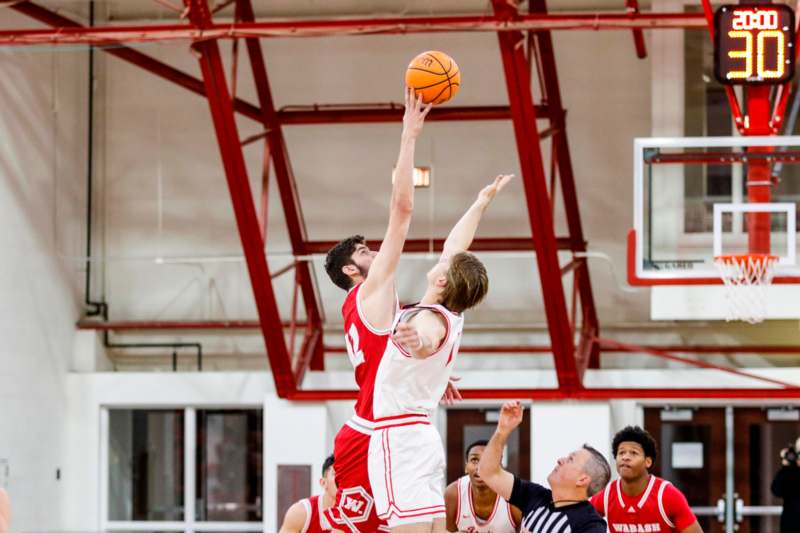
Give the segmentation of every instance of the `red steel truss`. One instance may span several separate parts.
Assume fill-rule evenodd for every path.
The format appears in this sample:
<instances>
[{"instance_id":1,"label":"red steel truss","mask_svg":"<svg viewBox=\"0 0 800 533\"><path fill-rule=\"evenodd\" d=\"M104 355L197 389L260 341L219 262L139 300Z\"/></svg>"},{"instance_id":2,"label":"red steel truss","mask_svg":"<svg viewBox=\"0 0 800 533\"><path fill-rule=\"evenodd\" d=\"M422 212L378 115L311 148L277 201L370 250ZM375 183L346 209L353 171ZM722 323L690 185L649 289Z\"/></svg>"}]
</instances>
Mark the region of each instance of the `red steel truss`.
<instances>
[{"instance_id":1,"label":"red steel truss","mask_svg":"<svg viewBox=\"0 0 800 533\"><path fill-rule=\"evenodd\" d=\"M633 346L599 338L599 326L587 264L581 253L588 248L583 235L551 34L552 30L632 30L637 57L647 56L642 29L705 27L707 13L640 13L637 0L625 0L625 13L548 13L544 0L531 0L529 13L522 13L507 0L492 0L493 14L476 16L283 21L257 21L250 0L236 0L237 20L232 24L214 23L207 0L184 0L189 23L88 27L30 2L15 2L9 7L54 29L0 29L0 45L89 43L109 46L101 50L207 98L258 310L258 320L162 322L80 322L80 328L122 331L178 329L261 329L279 397L310 401L353 398L354 390L301 390L305 370L323 368L323 354L341 349L324 345L322 315L309 262L295 261L296 288L291 320L287 322L280 316L264 251L264 212L260 221L245 170L242 145L265 138L265 161L273 163L293 252L298 257L326 251L333 243L308 239L281 127L302 124L387 122L400 120L402 108L396 104L337 106L315 105L275 109L259 38L334 35L396 34L412 32L497 32L509 99L509 106L451 107L434 109L428 120L512 120L521 166L532 237L476 239L474 251L535 251L551 342L550 346L464 346L464 353L500 353L553 354L558 382L557 389L473 389L462 391L465 398L484 399L521 398L554 399L663 398L800 398L800 387L678 356L668 352L723 353L797 353L791 346ZM598 367L600 351L642 353L767 381L769 388L721 389L586 388L581 380L587 367ZM258 97L258 106L230 94L218 46L218 39L245 39ZM123 45L128 42L187 40L198 53L202 76L201 80ZM247 140L239 138L234 112L263 124L266 133ZM561 189L568 229L567 236L556 237L554 227L555 187ZM443 239L409 240L405 250L410 253L440 250ZM785 86L776 102L773 129L779 125L790 89ZM288 327L293 332L302 327L304 335L296 355L293 350L294 334L288 346L283 331ZM549 178L539 143L546 140L553 142ZM535 104L531 83L535 68L543 101ZM563 275L573 274L573 297L564 295ZM306 319L300 322L296 316L297 294L302 296ZM558 251L574 254L568 264L560 264ZM535 119L548 118L550 126L539 132ZM259 201L264 205L266 189Z\"/></svg>"}]
</instances>

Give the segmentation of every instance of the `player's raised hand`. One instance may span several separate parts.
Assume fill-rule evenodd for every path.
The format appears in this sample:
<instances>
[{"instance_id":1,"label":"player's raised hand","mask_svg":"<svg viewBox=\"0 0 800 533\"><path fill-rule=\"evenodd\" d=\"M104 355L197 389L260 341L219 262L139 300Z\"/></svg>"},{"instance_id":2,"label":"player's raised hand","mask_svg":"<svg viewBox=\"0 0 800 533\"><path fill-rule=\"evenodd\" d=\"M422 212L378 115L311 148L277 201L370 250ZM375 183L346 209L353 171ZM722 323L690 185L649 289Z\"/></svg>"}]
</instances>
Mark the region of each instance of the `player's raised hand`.
<instances>
[{"instance_id":1,"label":"player's raised hand","mask_svg":"<svg viewBox=\"0 0 800 533\"><path fill-rule=\"evenodd\" d=\"M403 120L403 133L413 138L418 137L422 130L425 118L432 107L430 103L426 105L422 103L422 97L417 98L413 89L406 87L405 94L405 110Z\"/></svg>"},{"instance_id":2,"label":"player's raised hand","mask_svg":"<svg viewBox=\"0 0 800 533\"><path fill-rule=\"evenodd\" d=\"M503 404L497 424L498 431L505 433L510 433L522 422L523 414L523 410L519 401L511 401Z\"/></svg>"},{"instance_id":3,"label":"player's raised hand","mask_svg":"<svg viewBox=\"0 0 800 533\"><path fill-rule=\"evenodd\" d=\"M459 401L463 399L455 383L461 379L459 376L451 375L446 388L445 392L440 401L443 405L453 405Z\"/></svg>"},{"instance_id":4,"label":"player's raised hand","mask_svg":"<svg viewBox=\"0 0 800 533\"><path fill-rule=\"evenodd\" d=\"M423 343L418 331L413 325L403 322L399 322L392 336L392 337L395 342L403 346L409 351L415 351L422 348Z\"/></svg>"},{"instance_id":5,"label":"player's raised hand","mask_svg":"<svg viewBox=\"0 0 800 533\"><path fill-rule=\"evenodd\" d=\"M514 178L514 174L501 174L496 177L491 184L483 188L478 195L478 200L486 204L491 202L499 191L500 191Z\"/></svg>"}]
</instances>

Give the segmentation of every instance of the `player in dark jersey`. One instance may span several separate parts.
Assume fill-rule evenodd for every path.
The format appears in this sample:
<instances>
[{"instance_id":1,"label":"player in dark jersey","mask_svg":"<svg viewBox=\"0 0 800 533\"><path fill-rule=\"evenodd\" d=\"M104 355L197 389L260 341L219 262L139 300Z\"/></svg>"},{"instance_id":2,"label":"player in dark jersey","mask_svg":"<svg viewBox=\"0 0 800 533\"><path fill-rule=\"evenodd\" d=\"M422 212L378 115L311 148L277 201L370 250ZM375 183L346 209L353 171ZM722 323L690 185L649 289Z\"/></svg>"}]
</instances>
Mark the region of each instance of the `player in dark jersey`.
<instances>
[{"instance_id":1,"label":"player in dark jersey","mask_svg":"<svg viewBox=\"0 0 800 533\"><path fill-rule=\"evenodd\" d=\"M319 481L320 486L323 490L323 494L313 496L297 501L288 509L279 533L322 533L331 531L330 526L322 514L324 510L331 507L335 501L337 490L335 479L334 456L332 455L326 458L322 468L322 477Z\"/></svg>"},{"instance_id":2,"label":"player in dark jersey","mask_svg":"<svg viewBox=\"0 0 800 533\"><path fill-rule=\"evenodd\" d=\"M614 436L612 444L612 452L615 459L619 478L608 484L603 491L592 497L592 503L597 511L606 518L611 532L639 531L650 531L666 533L702 533L702 529L682 492L669 482L649 473L657 457L656 441L648 432L637 426L627 426Z\"/></svg>"}]
</instances>

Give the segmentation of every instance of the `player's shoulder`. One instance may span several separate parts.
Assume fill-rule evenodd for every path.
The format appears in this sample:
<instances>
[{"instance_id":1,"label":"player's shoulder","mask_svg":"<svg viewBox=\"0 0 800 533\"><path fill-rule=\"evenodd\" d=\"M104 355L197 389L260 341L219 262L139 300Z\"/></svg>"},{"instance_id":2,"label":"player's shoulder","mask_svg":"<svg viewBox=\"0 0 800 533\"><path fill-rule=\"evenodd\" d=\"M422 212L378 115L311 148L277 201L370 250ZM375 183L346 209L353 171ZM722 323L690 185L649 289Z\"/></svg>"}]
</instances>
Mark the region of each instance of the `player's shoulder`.
<instances>
[{"instance_id":1,"label":"player's shoulder","mask_svg":"<svg viewBox=\"0 0 800 533\"><path fill-rule=\"evenodd\" d=\"M446 500L451 500L458 497L460 480L456 479L458 480L452 482L446 487L444 495Z\"/></svg>"},{"instance_id":2,"label":"player's shoulder","mask_svg":"<svg viewBox=\"0 0 800 533\"><path fill-rule=\"evenodd\" d=\"M287 511L283 523L303 526L307 518L309 510L311 509L311 501L307 498L296 501L296 502L291 505Z\"/></svg>"},{"instance_id":3,"label":"player's shoulder","mask_svg":"<svg viewBox=\"0 0 800 533\"><path fill-rule=\"evenodd\" d=\"M661 478L657 478L658 488L658 492L661 493L664 503L668 506L671 504L682 504L687 501L684 493L677 487L669 481Z\"/></svg>"}]
</instances>

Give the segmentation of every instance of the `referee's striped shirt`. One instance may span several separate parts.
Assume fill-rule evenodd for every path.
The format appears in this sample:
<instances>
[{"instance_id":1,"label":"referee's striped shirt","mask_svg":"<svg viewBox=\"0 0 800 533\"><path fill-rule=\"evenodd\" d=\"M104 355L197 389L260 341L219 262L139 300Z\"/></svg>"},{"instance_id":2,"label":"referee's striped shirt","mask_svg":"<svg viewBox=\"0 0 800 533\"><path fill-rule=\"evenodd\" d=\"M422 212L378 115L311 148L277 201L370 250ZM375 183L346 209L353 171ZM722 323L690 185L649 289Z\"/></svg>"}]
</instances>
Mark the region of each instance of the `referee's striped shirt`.
<instances>
[{"instance_id":1,"label":"referee's striped shirt","mask_svg":"<svg viewBox=\"0 0 800 533\"><path fill-rule=\"evenodd\" d=\"M540 485L519 478L515 476L514 485L509 503L522 510L523 516L520 531L524 533L607 533L607 524L599 515L588 501L584 501L557 507L553 505L551 491Z\"/></svg>"}]
</instances>

